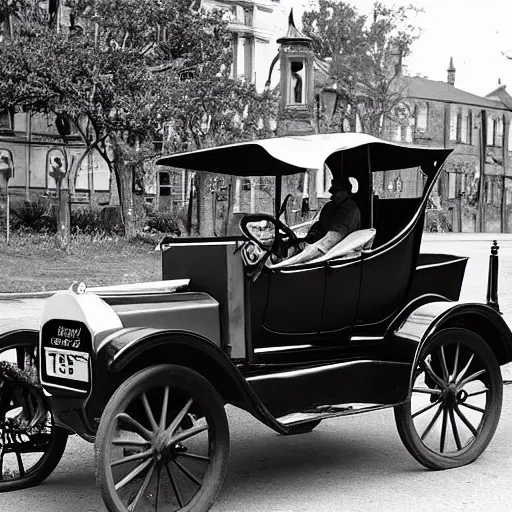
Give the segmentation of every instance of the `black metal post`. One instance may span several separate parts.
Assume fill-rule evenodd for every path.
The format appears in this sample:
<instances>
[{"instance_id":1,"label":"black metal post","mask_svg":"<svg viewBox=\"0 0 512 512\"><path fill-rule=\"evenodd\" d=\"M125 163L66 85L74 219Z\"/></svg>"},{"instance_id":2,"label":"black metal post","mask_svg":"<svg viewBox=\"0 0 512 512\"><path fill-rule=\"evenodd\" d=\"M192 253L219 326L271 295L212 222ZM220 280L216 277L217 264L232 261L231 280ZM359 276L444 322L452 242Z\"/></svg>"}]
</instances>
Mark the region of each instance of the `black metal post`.
<instances>
[{"instance_id":1,"label":"black metal post","mask_svg":"<svg viewBox=\"0 0 512 512\"><path fill-rule=\"evenodd\" d=\"M282 184L282 177L280 176L276 176L275 181L275 195L274 214L277 219L278 216L280 207L281 207Z\"/></svg>"},{"instance_id":2,"label":"black metal post","mask_svg":"<svg viewBox=\"0 0 512 512\"><path fill-rule=\"evenodd\" d=\"M498 244L495 239L491 248L491 253L489 261L488 286L487 289L487 304L492 307L498 312L501 313L499 308L498 297L498 273L499 265L498 252L499 248Z\"/></svg>"}]
</instances>

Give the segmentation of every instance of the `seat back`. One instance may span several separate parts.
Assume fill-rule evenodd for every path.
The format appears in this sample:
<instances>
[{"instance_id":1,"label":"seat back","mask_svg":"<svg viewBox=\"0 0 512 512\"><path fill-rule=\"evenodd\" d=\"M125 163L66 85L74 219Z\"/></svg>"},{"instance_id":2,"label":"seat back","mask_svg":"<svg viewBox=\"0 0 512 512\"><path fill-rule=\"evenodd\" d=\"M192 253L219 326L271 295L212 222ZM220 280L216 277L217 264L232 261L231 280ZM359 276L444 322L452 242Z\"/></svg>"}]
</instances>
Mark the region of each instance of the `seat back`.
<instances>
[{"instance_id":1,"label":"seat back","mask_svg":"<svg viewBox=\"0 0 512 512\"><path fill-rule=\"evenodd\" d=\"M316 255L318 252L316 248L317 242L306 247L302 252L291 257L276 264L268 264L267 266L272 269L279 269L305 263L321 263L332 259L339 258L359 250L366 249L370 249L376 234L376 230L372 228L355 231L349 234L326 253L318 257Z\"/></svg>"},{"instance_id":2,"label":"seat back","mask_svg":"<svg viewBox=\"0 0 512 512\"><path fill-rule=\"evenodd\" d=\"M342 257L354 252L362 250L370 250L376 235L376 230L372 228L355 231L351 233L328 251L327 253L311 261L311 263L318 263Z\"/></svg>"}]
</instances>

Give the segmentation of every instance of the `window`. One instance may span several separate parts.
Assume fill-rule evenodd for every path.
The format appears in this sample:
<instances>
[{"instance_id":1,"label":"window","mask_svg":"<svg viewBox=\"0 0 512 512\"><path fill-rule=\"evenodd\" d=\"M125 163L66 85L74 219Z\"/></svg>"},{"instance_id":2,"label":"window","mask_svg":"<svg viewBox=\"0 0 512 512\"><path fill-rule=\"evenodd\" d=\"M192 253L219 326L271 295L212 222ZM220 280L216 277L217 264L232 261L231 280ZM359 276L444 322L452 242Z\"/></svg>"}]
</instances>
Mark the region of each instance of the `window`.
<instances>
[{"instance_id":1,"label":"window","mask_svg":"<svg viewBox=\"0 0 512 512\"><path fill-rule=\"evenodd\" d=\"M465 132L466 143L471 145L472 143L473 124L473 120L472 111L468 110L466 118L466 122L464 126L463 124L463 129Z\"/></svg>"},{"instance_id":2,"label":"window","mask_svg":"<svg viewBox=\"0 0 512 512\"><path fill-rule=\"evenodd\" d=\"M13 129L12 122L12 116L10 112L6 110L0 112L0 129Z\"/></svg>"},{"instance_id":3,"label":"window","mask_svg":"<svg viewBox=\"0 0 512 512\"><path fill-rule=\"evenodd\" d=\"M171 188L172 190L170 174L171 173L164 171L158 173L159 183L159 195L162 196L170 196L171 194Z\"/></svg>"},{"instance_id":4,"label":"window","mask_svg":"<svg viewBox=\"0 0 512 512\"><path fill-rule=\"evenodd\" d=\"M487 121L487 145L491 146L494 145L494 121L491 116L488 116Z\"/></svg>"},{"instance_id":5,"label":"window","mask_svg":"<svg viewBox=\"0 0 512 512\"><path fill-rule=\"evenodd\" d=\"M512 122L509 121L509 133L508 146L508 150L511 151L512 151Z\"/></svg>"},{"instance_id":6,"label":"window","mask_svg":"<svg viewBox=\"0 0 512 512\"><path fill-rule=\"evenodd\" d=\"M503 143L503 119L500 117L494 120L494 143L493 145L498 147L502 147Z\"/></svg>"},{"instance_id":7,"label":"window","mask_svg":"<svg viewBox=\"0 0 512 512\"><path fill-rule=\"evenodd\" d=\"M426 102L416 105L415 120L416 125L416 129L420 131L427 131L428 127L429 108L429 104Z\"/></svg>"},{"instance_id":8,"label":"window","mask_svg":"<svg viewBox=\"0 0 512 512\"><path fill-rule=\"evenodd\" d=\"M457 174L453 172L449 172L448 175L448 199L454 199L456 196L456 178Z\"/></svg>"},{"instance_id":9,"label":"window","mask_svg":"<svg viewBox=\"0 0 512 512\"><path fill-rule=\"evenodd\" d=\"M498 205L496 206L500 205L501 193L501 184L498 178L494 181L493 194L493 199L492 197L493 204Z\"/></svg>"},{"instance_id":10,"label":"window","mask_svg":"<svg viewBox=\"0 0 512 512\"><path fill-rule=\"evenodd\" d=\"M457 137L458 119L459 113L456 111L452 111L450 121L450 141L455 142L457 142Z\"/></svg>"},{"instance_id":11,"label":"window","mask_svg":"<svg viewBox=\"0 0 512 512\"><path fill-rule=\"evenodd\" d=\"M253 72L253 56L254 38L244 38L244 75L247 81L252 82Z\"/></svg>"},{"instance_id":12,"label":"window","mask_svg":"<svg viewBox=\"0 0 512 512\"><path fill-rule=\"evenodd\" d=\"M288 104L306 104L306 93L305 89L306 85L305 80L305 71L306 63L304 59L290 60L290 83L288 100Z\"/></svg>"},{"instance_id":13,"label":"window","mask_svg":"<svg viewBox=\"0 0 512 512\"><path fill-rule=\"evenodd\" d=\"M468 132L467 128L468 124L468 113L469 112L465 111L461 113L460 121L461 119L460 138L460 142L463 143L467 143L468 141Z\"/></svg>"},{"instance_id":14,"label":"window","mask_svg":"<svg viewBox=\"0 0 512 512\"><path fill-rule=\"evenodd\" d=\"M252 27L253 23L253 8L245 8L244 11L244 24L247 26Z\"/></svg>"},{"instance_id":15,"label":"window","mask_svg":"<svg viewBox=\"0 0 512 512\"><path fill-rule=\"evenodd\" d=\"M485 184L486 200L487 204L491 204L492 203L493 195L494 184L492 180L491 179L487 179Z\"/></svg>"}]
</instances>

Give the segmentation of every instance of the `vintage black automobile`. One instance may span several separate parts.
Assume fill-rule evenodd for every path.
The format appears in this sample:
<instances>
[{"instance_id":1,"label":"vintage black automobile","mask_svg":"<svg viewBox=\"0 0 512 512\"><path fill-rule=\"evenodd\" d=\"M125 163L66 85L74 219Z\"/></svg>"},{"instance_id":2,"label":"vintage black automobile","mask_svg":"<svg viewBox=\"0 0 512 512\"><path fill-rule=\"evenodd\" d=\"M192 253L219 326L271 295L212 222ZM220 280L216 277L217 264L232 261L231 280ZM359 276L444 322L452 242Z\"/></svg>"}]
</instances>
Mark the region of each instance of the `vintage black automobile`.
<instances>
[{"instance_id":1,"label":"vintage black automobile","mask_svg":"<svg viewBox=\"0 0 512 512\"><path fill-rule=\"evenodd\" d=\"M54 469L64 450L68 433L75 433L96 444L98 484L108 510L115 512L151 509L207 511L216 499L226 471L230 445L226 403L239 407L282 435L308 433L324 419L393 407L400 437L412 456L429 469L446 469L471 463L485 450L497 427L503 402L500 366L512 360L512 336L497 307L495 269L492 265L488 303L459 303L467 257L420 253L425 207L449 150L396 145L362 134L346 133L261 140L173 155L159 160L160 165L243 176L275 176L275 216L251 214L242 219L238 236L210 238L168 238L161 241L163 281L89 291L81 285L52 296L45 305L37 348L35 332L25 331L4 334L0 339L2 354L11 354L9 363L4 362L0 403L1 461L12 455L19 471L2 472L0 491L39 483ZM295 242L296 233L280 220L282 176L322 167L325 162L334 173L342 171L359 181L355 199L361 211L363 229L348 236L325 255L301 263L301 255L283 259L283 245ZM424 190L418 197L382 199L375 196L372 181L376 172L399 170L422 171ZM39 454L30 469L24 458ZM38 363L38 377L28 370Z\"/></svg>"}]
</instances>

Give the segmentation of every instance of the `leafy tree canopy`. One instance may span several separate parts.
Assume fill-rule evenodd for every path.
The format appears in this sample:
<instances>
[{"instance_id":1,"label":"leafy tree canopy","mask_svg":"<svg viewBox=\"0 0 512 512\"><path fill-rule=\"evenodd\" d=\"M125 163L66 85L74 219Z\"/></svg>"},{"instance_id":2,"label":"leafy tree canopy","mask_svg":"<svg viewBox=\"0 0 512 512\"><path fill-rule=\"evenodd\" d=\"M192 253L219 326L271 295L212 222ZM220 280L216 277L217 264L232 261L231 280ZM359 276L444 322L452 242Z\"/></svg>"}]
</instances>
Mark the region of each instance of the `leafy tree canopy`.
<instances>
[{"instance_id":1,"label":"leafy tree canopy","mask_svg":"<svg viewBox=\"0 0 512 512\"><path fill-rule=\"evenodd\" d=\"M396 110L403 100L405 86L401 72L400 61L410 53L411 45L420 36L420 31L411 21L420 10L412 6L388 8L376 1L369 15L362 14L349 3L332 0L319 0L316 8L303 14L303 31L313 39L313 48L319 57L330 60L331 66L330 70L335 82L340 101L334 119L338 129L345 119L349 120L352 130L355 126L355 114L359 118L364 132L381 135L384 120L401 114Z\"/></svg>"},{"instance_id":2,"label":"leafy tree canopy","mask_svg":"<svg viewBox=\"0 0 512 512\"><path fill-rule=\"evenodd\" d=\"M168 151L184 150L212 143L219 143L268 135L270 131L269 118L276 112L276 100L270 93L258 94L253 85L231 78L231 37L223 11L194 9L190 0L66 0L62 25L57 26L55 20L36 0L0 0L0 16L11 15L13 33L0 44L0 58L2 73L0 84L0 108L24 107L37 111L47 111L69 119L74 123L87 146L98 150L116 175L118 186L127 181L134 169L142 169L141 161L152 156L152 143L155 138L163 138ZM129 195L127 186L123 192L120 188L122 202Z\"/></svg>"}]
</instances>

